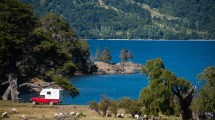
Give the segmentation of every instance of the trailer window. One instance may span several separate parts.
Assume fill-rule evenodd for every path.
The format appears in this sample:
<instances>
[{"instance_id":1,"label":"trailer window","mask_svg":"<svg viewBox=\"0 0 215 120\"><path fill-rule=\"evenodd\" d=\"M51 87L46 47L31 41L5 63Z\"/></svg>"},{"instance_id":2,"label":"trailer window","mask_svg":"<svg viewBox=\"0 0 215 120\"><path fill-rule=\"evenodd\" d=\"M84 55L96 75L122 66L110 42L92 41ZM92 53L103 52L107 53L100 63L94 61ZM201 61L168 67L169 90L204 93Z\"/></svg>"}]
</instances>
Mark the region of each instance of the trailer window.
<instances>
[{"instance_id":1,"label":"trailer window","mask_svg":"<svg viewBox=\"0 0 215 120\"><path fill-rule=\"evenodd\" d=\"M51 92L49 91L47 91L47 95L51 95Z\"/></svg>"}]
</instances>

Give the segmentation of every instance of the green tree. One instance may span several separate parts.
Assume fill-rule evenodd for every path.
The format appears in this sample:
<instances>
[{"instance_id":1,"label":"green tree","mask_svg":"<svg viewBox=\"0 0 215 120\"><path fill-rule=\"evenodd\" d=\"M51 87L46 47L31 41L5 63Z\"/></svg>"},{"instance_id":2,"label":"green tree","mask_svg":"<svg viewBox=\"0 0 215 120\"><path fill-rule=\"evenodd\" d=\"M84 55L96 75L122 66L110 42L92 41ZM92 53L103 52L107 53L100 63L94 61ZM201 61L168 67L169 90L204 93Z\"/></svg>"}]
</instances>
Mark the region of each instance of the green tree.
<instances>
[{"instance_id":1,"label":"green tree","mask_svg":"<svg viewBox=\"0 0 215 120\"><path fill-rule=\"evenodd\" d=\"M114 115L115 116L116 116L119 108L118 103L117 101L110 101L110 105L108 109L109 111L110 109L110 113L111 111Z\"/></svg>"},{"instance_id":2,"label":"green tree","mask_svg":"<svg viewBox=\"0 0 215 120\"><path fill-rule=\"evenodd\" d=\"M11 97L12 101L16 101L18 97L17 84L11 84L13 83L17 83L17 78L19 78L20 72L20 67L23 63L23 61L28 53L28 49L32 46L31 42L32 42L29 38L36 24L36 18L33 14L30 8L30 7L15 0L1 0L0 3L0 56L0 79L6 79L10 82L10 86L14 86L11 89Z\"/></svg>"},{"instance_id":3,"label":"green tree","mask_svg":"<svg viewBox=\"0 0 215 120\"><path fill-rule=\"evenodd\" d=\"M71 62L75 64L76 69L80 71L88 72L91 70L87 71L90 63L90 58L89 48L88 44L84 41L79 39L73 30L73 29L70 28L70 26L64 19L53 13L48 13L50 14L47 14L40 19L43 32L54 41L55 41L62 44L59 46L63 48L63 52L67 52L66 53L71 55Z\"/></svg>"},{"instance_id":4,"label":"green tree","mask_svg":"<svg viewBox=\"0 0 215 120\"><path fill-rule=\"evenodd\" d=\"M120 57L122 62L126 62L128 59L128 50L126 49L122 49L120 52Z\"/></svg>"},{"instance_id":5,"label":"green tree","mask_svg":"<svg viewBox=\"0 0 215 120\"><path fill-rule=\"evenodd\" d=\"M207 67L207 68L203 70L203 72L198 75L198 78L203 81L204 81L205 84L203 86L197 94L192 104L192 107L195 112L203 112L201 113L207 112L211 112L215 113L215 100L214 102L215 96L215 68L213 67Z\"/></svg>"},{"instance_id":6,"label":"green tree","mask_svg":"<svg viewBox=\"0 0 215 120\"><path fill-rule=\"evenodd\" d=\"M162 60L158 58L155 59L147 61L147 63L145 67L143 67L142 72L146 75L148 80L149 80L149 86L143 89L140 94L140 99L146 108L145 107L145 112L152 114L158 115L159 111L160 112L164 114L169 115L174 113L174 103L173 101L175 95L178 99L180 106L181 113L182 117L183 120L188 120L192 118L192 113L189 107L190 107L192 101L193 95L195 88L194 86L191 86L190 82L182 78L177 78L174 74L167 70L165 68Z\"/></svg>"},{"instance_id":7,"label":"green tree","mask_svg":"<svg viewBox=\"0 0 215 120\"><path fill-rule=\"evenodd\" d=\"M39 78L49 82L53 81L59 86L66 90L67 95L74 97L79 94L78 90L72 85L69 79L73 74L77 70L88 70L91 62L89 60L89 48L87 44L82 40L78 39L74 32L64 20L60 17L55 14L48 14L42 18L38 20L33 14L29 7L15 0L2 0L0 3L0 46L0 78L1 82L6 82L7 78L10 85L3 96L3 99L8 99L10 94L12 101L16 101L18 97L18 87L17 83L21 84L27 82L32 78ZM0 87L1 91L7 88Z\"/></svg>"},{"instance_id":8,"label":"green tree","mask_svg":"<svg viewBox=\"0 0 215 120\"><path fill-rule=\"evenodd\" d=\"M89 104L90 109L94 110L101 116L99 108L99 104L97 102L93 101L92 100Z\"/></svg>"},{"instance_id":9,"label":"green tree","mask_svg":"<svg viewBox=\"0 0 215 120\"><path fill-rule=\"evenodd\" d=\"M142 113L141 109L142 105L140 102L141 101L136 100L132 100L128 103L130 104L127 104L127 105L126 109L125 109L127 113L131 114L134 119L135 115L136 114L141 115Z\"/></svg>"},{"instance_id":10,"label":"green tree","mask_svg":"<svg viewBox=\"0 0 215 120\"><path fill-rule=\"evenodd\" d=\"M125 109L127 109L128 105L131 101L130 98L122 98L117 102L119 103L119 107Z\"/></svg>"},{"instance_id":11,"label":"green tree","mask_svg":"<svg viewBox=\"0 0 215 120\"><path fill-rule=\"evenodd\" d=\"M120 52L120 57L122 62L131 61L131 60L133 57L133 56L130 50L124 49L123 48Z\"/></svg>"},{"instance_id":12,"label":"green tree","mask_svg":"<svg viewBox=\"0 0 215 120\"><path fill-rule=\"evenodd\" d=\"M97 47L94 59L98 61L101 61L102 59L101 55L101 51L99 47Z\"/></svg>"},{"instance_id":13,"label":"green tree","mask_svg":"<svg viewBox=\"0 0 215 120\"><path fill-rule=\"evenodd\" d=\"M80 67L79 63L76 63L73 59L80 57L80 56L74 53L74 49L78 50L76 51L82 50L78 48L82 46L82 45L77 38L77 36L73 32L66 22L61 18L55 14L50 13L40 19L38 28L35 28L32 38L38 43L34 45L32 51L33 51L30 55L34 59L30 59L32 62L32 64L28 66L33 70L28 73L33 77L37 77L46 81L53 81L59 86L65 89L67 94L73 97L75 97L80 94L79 93L77 89L70 83L69 79L78 68L80 68ZM85 47L83 44L83 48Z\"/></svg>"},{"instance_id":14,"label":"green tree","mask_svg":"<svg viewBox=\"0 0 215 120\"><path fill-rule=\"evenodd\" d=\"M101 60L106 63L110 63L109 62L111 59L111 55L108 48L105 48L103 52L102 53Z\"/></svg>"},{"instance_id":15,"label":"green tree","mask_svg":"<svg viewBox=\"0 0 215 120\"><path fill-rule=\"evenodd\" d=\"M103 117L105 117L109 106L110 106L110 99L109 99L105 97L103 97L101 102L99 104L99 108L102 112L103 113Z\"/></svg>"},{"instance_id":16,"label":"green tree","mask_svg":"<svg viewBox=\"0 0 215 120\"><path fill-rule=\"evenodd\" d=\"M130 50L128 50L127 57L130 63L131 59L133 59L133 55Z\"/></svg>"}]
</instances>

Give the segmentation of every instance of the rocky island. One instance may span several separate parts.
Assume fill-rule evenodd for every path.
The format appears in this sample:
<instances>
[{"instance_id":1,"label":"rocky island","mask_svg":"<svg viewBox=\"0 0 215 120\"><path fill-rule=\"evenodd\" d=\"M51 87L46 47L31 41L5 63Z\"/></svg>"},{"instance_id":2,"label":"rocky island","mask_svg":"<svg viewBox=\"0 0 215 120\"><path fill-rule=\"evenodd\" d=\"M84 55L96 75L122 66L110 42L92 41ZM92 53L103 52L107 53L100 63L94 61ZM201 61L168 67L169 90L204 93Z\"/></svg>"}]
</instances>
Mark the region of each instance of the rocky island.
<instances>
[{"instance_id":1,"label":"rocky island","mask_svg":"<svg viewBox=\"0 0 215 120\"><path fill-rule=\"evenodd\" d=\"M124 62L115 64L111 64L102 62L94 62L94 63L96 66L98 68L96 72L93 72L93 74L131 74L138 73L136 72L142 68L142 65L141 64L137 64L132 62Z\"/></svg>"}]
</instances>

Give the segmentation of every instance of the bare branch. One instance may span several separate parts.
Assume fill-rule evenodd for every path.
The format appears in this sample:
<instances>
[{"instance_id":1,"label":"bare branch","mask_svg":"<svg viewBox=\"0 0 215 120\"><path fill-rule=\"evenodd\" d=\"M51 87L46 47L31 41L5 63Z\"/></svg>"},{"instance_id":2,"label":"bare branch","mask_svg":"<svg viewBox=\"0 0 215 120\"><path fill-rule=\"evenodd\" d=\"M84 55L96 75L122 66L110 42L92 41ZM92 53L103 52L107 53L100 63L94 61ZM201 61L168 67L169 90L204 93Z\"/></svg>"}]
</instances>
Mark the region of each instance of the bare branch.
<instances>
[{"instance_id":1,"label":"bare branch","mask_svg":"<svg viewBox=\"0 0 215 120\"><path fill-rule=\"evenodd\" d=\"M1 85L9 84L9 81L5 81L7 82L3 82Z\"/></svg>"},{"instance_id":2,"label":"bare branch","mask_svg":"<svg viewBox=\"0 0 215 120\"><path fill-rule=\"evenodd\" d=\"M42 90L42 87L31 83L23 83L19 85L19 87L23 87L26 86L30 87L41 88Z\"/></svg>"}]
</instances>

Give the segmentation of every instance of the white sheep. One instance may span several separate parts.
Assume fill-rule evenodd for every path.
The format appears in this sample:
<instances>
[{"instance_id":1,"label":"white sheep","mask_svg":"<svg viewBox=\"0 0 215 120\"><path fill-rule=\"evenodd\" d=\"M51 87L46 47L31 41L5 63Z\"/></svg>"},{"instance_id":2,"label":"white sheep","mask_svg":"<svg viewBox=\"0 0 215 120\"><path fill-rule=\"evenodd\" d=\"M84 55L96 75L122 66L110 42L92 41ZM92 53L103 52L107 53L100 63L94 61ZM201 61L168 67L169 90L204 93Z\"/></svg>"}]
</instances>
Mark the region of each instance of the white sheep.
<instances>
[{"instance_id":1,"label":"white sheep","mask_svg":"<svg viewBox=\"0 0 215 120\"><path fill-rule=\"evenodd\" d=\"M77 114L74 112L70 112L70 116L75 116Z\"/></svg>"},{"instance_id":2,"label":"white sheep","mask_svg":"<svg viewBox=\"0 0 215 120\"><path fill-rule=\"evenodd\" d=\"M3 112L1 116L3 118L4 118L8 117L8 113L7 112Z\"/></svg>"},{"instance_id":3,"label":"white sheep","mask_svg":"<svg viewBox=\"0 0 215 120\"><path fill-rule=\"evenodd\" d=\"M148 116L146 115L144 115L143 118L147 120L148 120Z\"/></svg>"},{"instance_id":4,"label":"white sheep","mask_svg":"<svg viewBox=\"0 0 215 120\"><path fill-rule=\"evenodd\" d=\"M80 115L80 113L76 113L75 117L78 118Z\"/></svg>"},{"instance_id":5,"label":"white sheep","mask_svg":"<svg viewBox=\"0 0 215 120\"><path fill-rule=\"evenodd\" d=\"M23 113L21 117L22 119L23 120L28 120L24 114Z\"/></svg>"},{"instance_id":6,"label":"white sheep","mask_svg":"<svg viewBox=\"0 0 215 120\"><path fill-rule=\"evenodd\" d=\"M137 120L140 116L137 114L135 114L134 118L135 117Z\"/></svg>"},{"instance_id":7,"label":"white sheep","mask_svg":"<svg viewBox=\"0 0 215 120\"><path fill-rule=\"evenodd\" d=\"M119 118L123 118L122 114L117 114L116 117Z\"/></svg>"},{"instance_id":8,"label":"white sheep","mask_svg":"<svg viewBox=\"0 0 215 120\"><path fill-rule=\"evenodd\" d=\"M17 109L16 108L12 108L12 112L15 113L17 113Z\"/></svg>"},{"instance_id":9,"label":"white sheep","mask_svg":"<svg viewBox=\"0 0 215 120\"><path fill-rule=\"evenodd\" d=\"M64 114L62 113L57 114L59 115L60 118L62 116L63 118Z\"/></svg>"},{"instance_id":10,"label":"white sheep","mask_svg":"<svg viewBox=\"0 0 215 120\"><path fill-rule=\"evenodd\" d=\"M58 113L54 113L54 117L57 118L59 116Z\"/></svg>"}]
</instances>

